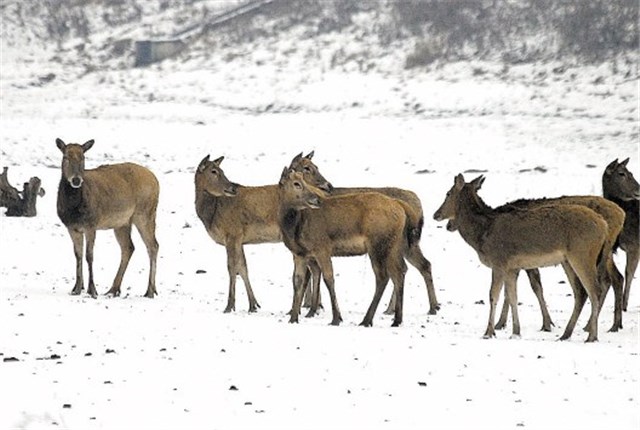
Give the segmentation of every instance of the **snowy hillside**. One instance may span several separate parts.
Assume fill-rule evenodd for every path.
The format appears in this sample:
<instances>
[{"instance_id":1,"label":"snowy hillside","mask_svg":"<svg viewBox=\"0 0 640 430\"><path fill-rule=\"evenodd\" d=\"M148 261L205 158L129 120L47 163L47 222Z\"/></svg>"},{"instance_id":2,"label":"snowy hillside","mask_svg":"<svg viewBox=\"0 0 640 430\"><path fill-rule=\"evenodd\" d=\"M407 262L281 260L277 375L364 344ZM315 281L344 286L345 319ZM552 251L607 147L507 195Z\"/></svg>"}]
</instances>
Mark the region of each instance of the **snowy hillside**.
<instances>
[{"instance_id":1,"label":"snowy hillside","mask_svg":"<svg viewBox=\"0 0 640 430\"><path fill-rule=\"evenodd\" d=\"M143 68L133 68L132 41L172 35L230 6L233 2L176 0L150 1L68 1L84 8L52 9L58 2L3 2L0 98L0 159L14 185L38 175L47 194L38 201L38 217L0 219L0 428L110 429L115 428L370 428L589 429L635 429L640 425L639 364L640 289L637 274L621 332L607 333L613 318L613 295L610 291L599 320L599 343L584 344L588 303L569 342L556 342L571 314L574 299L561 268L542 268L542 282L554 325L552 333L541 332L539 308L524 275L519 281L521 339L510 339L511 324L493 340L481 339L487 321L490 272L457 234L448 232L431 218L459 172L469 180L482 172L487 178L480 195L493 207L515 198L601 193L601 174L610 160L630 157L629 168L640 178L637 53L619 53L599 62L582 62L578 57L509 63L489 55L406 68L407 57L415 51L418 37L411 33L381 41L378 29L391 26L395 2L361 3L342 21L305 7L284 13L282 4L244 25L206 33L177 57ZM421 248L431 263L441 311L429 317L424 283L412 267L407 271L404 325L395 329L382 311L390 296L388 287L371 329L358 327L374 291L373 273L366 257L334 259L338 300L345 320L341 327L329 327L329 312L288 325L286 312L291 304L291 255L281 243L245 246L251 280L261 308L250 315L242 282L238 280L236 312L224 315L228 285L225 250L209 238L195 212L193 172L204 155L226 156L222 166L230 180L247 185L273 184L294 155L314 150L316 163L333 185L396 186L416 191L426 213ZM138 234L120 298L69 296L75 276L71 242L55 211L61 159L55 137L78 143L97 140L87 157L87 168L129 160L149 167L160 181L158 297L144 299L149 260ZM107 292L117 268L120 251L111 231L97 233L94 268L98 293ZM59 15L58 23L76 20L67 33L46 26ZM623 271L625 255L619 251L615 262Z\"/></svg>"}]
</instances>

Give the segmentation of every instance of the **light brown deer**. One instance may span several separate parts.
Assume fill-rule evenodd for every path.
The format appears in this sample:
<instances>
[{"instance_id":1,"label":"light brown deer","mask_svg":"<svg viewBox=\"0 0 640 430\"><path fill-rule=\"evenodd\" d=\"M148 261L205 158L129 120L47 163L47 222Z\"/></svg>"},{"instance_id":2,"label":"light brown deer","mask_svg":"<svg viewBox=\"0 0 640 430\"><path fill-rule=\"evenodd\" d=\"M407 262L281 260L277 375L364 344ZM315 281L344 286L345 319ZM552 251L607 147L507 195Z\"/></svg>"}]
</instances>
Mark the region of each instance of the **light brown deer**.
<instances>
[{"instance_id":1,"label":"light brown deer","mask_svg":"<svg viewBox=\"0 0 640 430\"><path fill-rule=\"evenodd\" d=\"M350 256L367 254L370 258L376 280L375 294L361 325L371 326L375 312L387 283L391 277L397 297L393 326L399 326L402 321L402 303L405 269L404 254L416 238L416 230L419 220L408 205L378 193L364 193L325 197L323 192L306 183L301 173L284 168L279 185L281 195L280 202L279 221L284 243L294 256L294 298L289 322L297 322L302 300L303 286L307 267L314 264L318 266L330 294L332 307L332 325L338 325L342 320L336 297L331 256Z\"/></svg>"},{"instance_id":2,"label":"light brown deer","mask_svg":"<svg viewBox=\"0 0 640 430\"><path fill-rule=\"evenodd\" d=\"M419 220L419 226L418 239L422 229L423 221L423 213L421 201L413 191L392 187L380 187L376 188L358 187L334 187L321 174L318 167L313 162L314 150L305 156L301 152L292 161L290 168L303 174L306 182L327 192L333 196L337 196L349 194L377 192L403 202L411 208ZM411 248L407 250L405 256L406 260L418 270L425 281L429 302L429 315L435 315L440 306L437 300L432 277L431 264L424 256L420 248L419 240L413 243ZM393 294L385 313L390 314L395 312L395 295ZM313 296L309 290L305 298ZM311 305L306 300L305 305Z\"/></svg>"},{"instance_id":3,"label":"light brown deer","mask_svg":"<svg viewBox=\"0 0 640 430\"><path fill-rule=\"evenodd\" d=\"M622 308L627 311L631 284L640 259L640 185L627 168L629 158L621 162L616 159L607 166L602 176L603 194L605 198L615 203L624 210L626 216L622 231L615 244L614 249L621 248L626 252L625 281Z\"/></svg>"},{"instance_id":4,"label":"light brown deer","mask_svg":"<svg viewBox=\"0 0 640 430\"><path fill-rule=\"evenodd\" d=\"M231 183L226 177L220 165L225 157L220 157L212 162L207 155L200 163L195 172L195 204L196 212L210 236L217 243L226 247L227 255L227 265L229 277L229 289L227 305L223 312L227 313L235 310L235 294L236 276L240 276L244 282L249 302L249 312L256 312L260 306L256 299L249 279L247 265L243 245L276 242L281 242L281 236L277 221L278 201L277 185L246 187Z\"/></svg>"},{"instance_id":5,"label":"light brown deer","mask_svg":"<svg viewBox=\"0 0 640 430\"><path fill-rule=\"evenodd\" d=\"M451 220L448 229L457 229L465 241L476 250L481 262L492 270L489 319L484 338L495 337L494 319L495 310L501 289L504 283L511 308L513 324L513 336L520 336L520 327L517 309L517 298L516 281L519 270L561 264L569 279L575 298L573 313L560 340L568 339L571 335L587 297L591 303L591 316L589 320L587 342L596 341L598 336L599 295L597 266L602 256L608 228L607 223L597 214L584 206L572 205L557 205L525 210L514 208L508 211L497 211L484 203L477 193L485 179L482 175L469 183L465 183L464 177L459 173L440 208L434 213L436 221Z\"/></svg>"},{"instance_id":6,"label":"light brown deer","mask_svg":"<svg viewBox=\"0 0 640 430\"><path fill-rule=\"evenodd\" d=\"M115 278L111 287L106 294L119 297L122 280L134 249L131 234L132 225L136 226L149 254L150 266L148 285L145 297L153 298L157 293L155 282L157 256L159 247L155 235L157 209L159 193L159 184L153 173L146 168L132 163L113 164L85 170L85 154L94 144L94 140L90 140L83 144L65 144L59 137L55 143L62 153L62 174L58 189L57 208L58 216L67 228L72 240L76 262L76 283L70 294L79 295L83 289L83 246L86 237L86 257L89 273L88 294L95 298L97 294L93 277L93 250L97 230L113 229L121 250L121 261Z\"/></svg>"},{"instance_id":7,"label":"light brown deer","mask_svg":"<svg viewBox=\"0 0 640 430\"><path fill-rule=\"evenodd\" d=\"M523 199L508 203L495 209L498 212L508 212L514 209L531 209L545 206L562 205L575 205L584 206L594 211L606 221L608 227L603 256L606 273L600 275L600 307L604 302L609 286L613 285L615 297L614 316L614 323L609 331L615 332L622 328L622 296L623 278L613 262L613 246L623 226L625 218L624 211L614 203L598 196L564 196L562 197L527 200ZM532 288L539 302L543 318L542 331L550 331L552 323L542 292L542 288L539 269L526 269ZM496 324L496 329L501 329L505 327L509 310L508 301L505 294L500 318Z\"/></svg>"}]
</instances>

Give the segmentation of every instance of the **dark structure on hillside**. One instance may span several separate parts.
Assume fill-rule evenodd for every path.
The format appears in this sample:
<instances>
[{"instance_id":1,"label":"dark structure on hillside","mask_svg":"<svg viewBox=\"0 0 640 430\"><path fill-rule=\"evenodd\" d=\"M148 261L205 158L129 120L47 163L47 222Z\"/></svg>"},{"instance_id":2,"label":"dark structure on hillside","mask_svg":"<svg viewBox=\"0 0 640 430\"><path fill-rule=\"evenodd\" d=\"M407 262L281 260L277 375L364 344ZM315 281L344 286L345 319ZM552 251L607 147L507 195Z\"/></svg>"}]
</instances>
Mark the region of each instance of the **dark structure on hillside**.
<instances>
[{"instance_id":1,"label":"dark structure on hillside","mask_svg":"<svg viewBox=\"0 0 640 430\"><path fill-rule=\"evenodd\" d=\"M159 40L155 41L149 40L135 42L135 67L146 66L153 63L158 62L178 54L186 48L191 40L196 38L205 32L226 24L239 17L248 15L259 12L262 8L277 1L275 0L249 0L241 5L224 12L203 23L199 23L188 27L173 35L165 40Z\"/></svg>"}]
</instances>

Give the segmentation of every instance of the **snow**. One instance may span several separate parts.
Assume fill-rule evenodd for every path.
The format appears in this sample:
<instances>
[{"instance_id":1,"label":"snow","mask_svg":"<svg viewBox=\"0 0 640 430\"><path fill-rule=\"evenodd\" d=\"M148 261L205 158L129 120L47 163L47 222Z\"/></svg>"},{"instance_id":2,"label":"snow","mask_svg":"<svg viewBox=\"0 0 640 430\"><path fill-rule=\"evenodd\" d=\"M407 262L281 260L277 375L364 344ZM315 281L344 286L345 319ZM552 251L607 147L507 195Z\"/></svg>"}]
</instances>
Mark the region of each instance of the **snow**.
<instances>
[{"instance_id":1,"label":"snow","mask_svg":"<svg viewBox=\"0 0 640 430\"><path fill-rule=\"evenodd\" d=\"M482 339L488 313L489 271L457 234L448 232L431 218L457 173L473 170L487 175L481 194L491 206L518 198L601 193L600 175L611 159L631 157L630 170L639 172L637 83L605 66L572 66L564 73L552 72L559 64L522 65L505 70L493 63L455 63L417 71L392 70L361 73L356 67L332 68L326 66L340 36L325 36L326 46L305 69L305 42L289 57L283 54L292 44L255 41L223 49L217 56L169 60L145 69L103 69L80 75L75 68L48 61L38 46L21 53L3 41L2 57L0 154L14 186L37 175L48 193L39 201L37 218L0 218L0 355L7 360L0 363L0 428L360 428L497 428L636 429L640 423L639 296L635 282L622 332L607 333L613 317L613 294L609 293L599 321L599 343L585 344L582 330L590 309L587 303L571 340L558 343L574 302L561 268L542 269L545 294L555 326L552 333L539 332L542 317L524 275L519 284L521 339L510 339L510 324L492 340ZM390 295L388 287L371 329L358 326L373 295L373 275L366 257L334 258L337 294L345 321L340 327L329 326L329 311L295 325L287 324L291 295L292 258L283 244L246 245L250 276L261 310L249 315L243 284L238 280L236 312L224 315L228 284L225 249L211 241L194 211L194 169L205 155L226 156L222 166L230 180L247 185L273 184L294 155L313 150L322 174L336 186L397 186L415 191L421 197L426 218L421 247L431 263L441 311L430 317L424 284L414 268L406 276L404 325L391 329L391 317L381 315ZM148 261L141 239L134 233L136 249L125 277L122 298L70 296L75 274L71 242L55 211L60 156L54 138L80 143L95 138L96 144L87 155L87 167L129 160L149 167L160 180L158 297L145 300ZM98 233L94 266L98 292L108 290L119 261L119 249L111 232ZM58 75L51 84L32 84L51 69ZM233 60L222 60L233 51L246 54ZM624 252L615 256L619 269L624 268ZM23 67L29 55L36 59L33 67ZM480 173L464 173L468 180Z\"/></svg>"}]
</instances>

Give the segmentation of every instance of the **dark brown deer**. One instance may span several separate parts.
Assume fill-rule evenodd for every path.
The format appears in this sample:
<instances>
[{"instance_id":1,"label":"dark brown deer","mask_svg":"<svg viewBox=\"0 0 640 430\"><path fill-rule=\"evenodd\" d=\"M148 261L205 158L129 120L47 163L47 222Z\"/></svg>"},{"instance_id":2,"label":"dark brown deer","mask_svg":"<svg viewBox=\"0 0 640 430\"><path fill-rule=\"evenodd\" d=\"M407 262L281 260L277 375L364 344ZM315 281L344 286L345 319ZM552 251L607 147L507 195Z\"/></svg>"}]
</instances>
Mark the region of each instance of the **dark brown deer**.
<instances>
[{"instance_id":1,"label":"dark brown deer","mask_svg":"<svg viewBox=\"0 0 640 430\"><path fill-rule=\"evenodd\" d=\"M623 229L613 249L622 248L626 254L625 281L622 308L627 311L631 285L640 257L640 226L639 222L640 206L640 185L627 168L629 158L621 162L616 159L607 166L602 176L603 196L607 199L612 201L622 208L626 215Z\"/></svg>"},{"instance_id":2,"label":"dark brown deer","mask_svg":"<svg viewBox=\"0 0 640 430\"><path fill-rule=\"evenodd\" d=\"M363 193L338 196L324 197L322 191L306 183L301 173L285 168L279 181L280 197L279 221L284 243L294 256L294 298L289 322L297 322L303 295L303 285L307 268L314 264L318 266L330 294L333 314L331 325L338 325L342 320L336 297L331 256L350 256L367 254L371 261L376 280L375 294L361 325L371 326L375 312L390 277L397 295L395 315L393 325L398 326L402 321L402 303L404 279L406 268L404 257L405 251L415 239L416 229L419 221L408 205L378 193Z\"/></svg>"},{"instance_id":3,"label":"dark brown deer","mask_svg":"<svg viewBox=\"0 0 640 430\"><path fill-rule=\"evenodd\" d=\"M314 153L313 151L305 156L300 152L292 161L290 168L303 174L306 182L329 193L333 196L339 196L348 194L376 192L406 203L420 220L418 238L422 230L423 220L423 213L421 201L414 192L400 188L388 187L371 188L363 187L333 187L322 175L312 160ZM405 259L419 271L425 281L430 307L428 314L435 315L440 307L437 300L432 277L431 264L424 256L417 241L412 243L412 247L406 251ZM395 313L395 295L392 294L391 300L385 312L387 314ZM305 297L311 297L310 293ZM306 306L311 303L305 302Z\"/></svg>"},{"instance_id":4,"label":"dark brown deer","mask_svg":"<svg viewBox=\"0 0 640 430\"><path fill-rule=\"evenodd\" d=\"M604 250L605 274L601 274L600 307L604 302L609 286L613 285L615 297L614 316L614 323L609 331L615 332L622 328L622 298L623 278L613 262L613 246L624 224L625 214L617 205L602 197L596 196L564 196L556 198L535 199L531 200L523 199L508 203L495 209L497 212L508 211L515 209L531 209L545 206L562 205L577 205L584 206L594 211L606 221L608 228ZM552 323L543 295L539 269L528 269L526 272L530 280L532 288L539 302L543 318L542 331L550 331ZM496 329L501 329L505 327L509 308L507 297L505 295L500 317L496 325Z\"/></svg>"},{"instance_id":5,"label":"dark brown deer","mask_svg":"<svg viewBox=\"0 0 640 430\"><path fill-rule=\"evenodd\" d=\"M560 340L568 339L571 335L587 297L591 303L591 316L589 320L587 342L596 341L598 332L599 295L597 266L602 255L608 227L602 217L584 206L572 205L557 205L525 210L514 208L508 211L497 211L484 203L477 193L485 179L481 176L467 184L460 173L456 178L443 203L433 216L438 221L451 220L448 229L457 229L465 241L476 250L481 262L492 269L492 282L490 292L490 315L484 338L495 337L494 319L495 310L501 289L504 283L511 308L513 324L513 336L520 336L520 327L517 309L517 298L516 281L519 270L561 264L569 279L575 298L573 313Z\"/></svg>"},{"instance_id":6,"label":"dark brown deer","mask_svg":"<svg viewBox=\"0 0 640 430\"><path fill-rule=\"evenodd\" d=\"M112 286L106 294L119 297L123 277L134 249L131 237L132 224L136 226L149 254L150 266L148 286L145 296L151 298L157 295L155 281L157 256L159 247L155 235L157 209L159 193L159 184L153 173L146 168L132 163L113 164L85 170L85 154L94 144L94 140L90 140L83 144L66 144L60 139L56 139L57 146L63 154L62 165L62 174L58 189L57 208L58 216L67 228L72 240L76 262L76 283L70 294L79 295L83 289L83 246L86 237L86 257L89 273L88 294L97 297L93 276L93 249L97 230L113 229L121 250L121 261Z\"/></svg>"}]
</instances>

